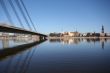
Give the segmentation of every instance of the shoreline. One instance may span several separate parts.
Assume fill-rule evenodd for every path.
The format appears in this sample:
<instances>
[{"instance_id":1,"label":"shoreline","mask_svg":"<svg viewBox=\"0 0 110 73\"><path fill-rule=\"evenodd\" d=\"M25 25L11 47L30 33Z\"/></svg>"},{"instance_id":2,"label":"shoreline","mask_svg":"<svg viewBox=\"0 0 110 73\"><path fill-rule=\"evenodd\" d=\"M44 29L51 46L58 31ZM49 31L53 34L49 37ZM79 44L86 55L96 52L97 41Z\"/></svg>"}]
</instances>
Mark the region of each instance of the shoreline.
<instances>
[{"instance_id":1,"label":"shoreline","mask_svg":"<svg viewBox=\"0 0 110 73\"><path fill-rule=\"evenodd\" d=\"M110 37L49 37L48 35L47 39L78 39L76 38L81 39L110 39ZM29 39L33 37L0 37L0 40L5 39Z\"/></svg>"},{"instance_id":2,"label":"shoreline","mask_svg":"<svg viewBox=\"0 0 110 73\"><path fill-rule=\"evenodd\" d=\"M76 38L89 39L99 39L97 38L102 39L110 39L110 37L48 37L48 39L72 39Z\"/></svg>"}]
</instances>

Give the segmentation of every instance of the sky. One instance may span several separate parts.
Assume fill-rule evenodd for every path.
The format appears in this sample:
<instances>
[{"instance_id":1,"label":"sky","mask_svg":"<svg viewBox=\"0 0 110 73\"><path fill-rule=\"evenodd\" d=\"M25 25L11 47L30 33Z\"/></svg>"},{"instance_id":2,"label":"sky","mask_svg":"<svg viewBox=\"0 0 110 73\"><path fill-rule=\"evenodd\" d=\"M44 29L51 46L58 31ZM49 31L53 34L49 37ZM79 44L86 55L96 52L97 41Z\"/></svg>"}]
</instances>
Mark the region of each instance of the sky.
<instances>
[{"instance_id":1,"label":"sky","mask_svg":"<svg viewBox=\"0 0 110 73\"><path fill-rule=\"evenodd\" d=\"M89 32L101 32L101 28L104 24L105 32L110 33L110 0L23 0L30 15L35 25L37 32L44 33L49 34L47 33L54 32L61 32L72 31L70 32L77 31L82 33ZM8 0L5 0L5 2L8 8L10 15L11 13L11 17L13 20L15 25L19 27L21 27L18 22L14 13L12 10L12 9L7 1ZM6 15L3 10L0 4L0 22L10 22L7 19ZM23 18L18 8L17 7L15 1L14 4L23 23L26 29L28 29L28 27Z\"/></svg>"}]
</instances>

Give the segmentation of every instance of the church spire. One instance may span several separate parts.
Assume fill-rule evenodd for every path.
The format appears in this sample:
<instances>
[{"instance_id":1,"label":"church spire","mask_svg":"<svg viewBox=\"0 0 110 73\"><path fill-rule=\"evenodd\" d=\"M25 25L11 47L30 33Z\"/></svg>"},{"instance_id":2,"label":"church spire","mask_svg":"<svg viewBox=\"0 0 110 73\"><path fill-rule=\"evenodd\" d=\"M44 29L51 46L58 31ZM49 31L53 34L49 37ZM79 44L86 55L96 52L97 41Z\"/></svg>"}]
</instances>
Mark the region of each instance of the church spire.
<instances>
[{"instance_id":1,"label":"church spire","mask_svg":"<svg viewBox=\"0 0 110 73\"><path fill-rule=\"evenodd\" d=\"M102 24L102 33L104 33L104 26Z\"/></svg>"}]
</instances>

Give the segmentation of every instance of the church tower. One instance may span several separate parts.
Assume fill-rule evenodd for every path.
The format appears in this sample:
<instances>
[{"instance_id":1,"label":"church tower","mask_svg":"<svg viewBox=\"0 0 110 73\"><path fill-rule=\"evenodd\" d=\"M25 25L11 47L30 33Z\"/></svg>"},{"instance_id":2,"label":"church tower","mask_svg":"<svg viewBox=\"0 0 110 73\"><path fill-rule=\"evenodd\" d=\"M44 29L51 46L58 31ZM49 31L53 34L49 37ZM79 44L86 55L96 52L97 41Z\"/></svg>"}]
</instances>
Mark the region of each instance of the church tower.
<instances>
[{"instance_id":1,"label":"church tower","mask_svg":"<svg viewBox=\"0 0 110 73\"><path fill-rule=\"evenodd\" d=\"M104 33L104 26L102 24L102 33Z\"/></svg>"}]
</instances>

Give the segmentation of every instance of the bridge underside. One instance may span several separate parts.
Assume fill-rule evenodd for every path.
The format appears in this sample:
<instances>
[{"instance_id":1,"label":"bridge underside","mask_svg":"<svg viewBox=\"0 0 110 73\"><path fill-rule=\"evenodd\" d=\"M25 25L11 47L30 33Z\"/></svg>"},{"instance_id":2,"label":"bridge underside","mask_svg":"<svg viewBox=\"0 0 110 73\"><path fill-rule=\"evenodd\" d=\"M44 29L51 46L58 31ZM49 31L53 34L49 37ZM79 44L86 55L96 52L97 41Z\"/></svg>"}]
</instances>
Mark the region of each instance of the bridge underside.
<instances>
[{"instance_id":1,"label":"bridge underside","mask_svg":"<svg viewBox=\"0 0 110 73\"><path fill-rule=\"evenodd\" d=\"M15 33L24 34L25 34L38 35L38 36L47 37L46 35L40 33L34 32L30 30L31 31L24 29L12 26L3 26L7 24L2 25L4 24L0 25L0 32Z\"/></svg>"}]
</instances>

